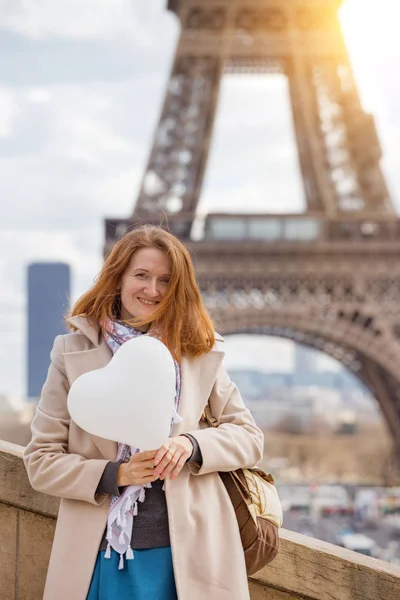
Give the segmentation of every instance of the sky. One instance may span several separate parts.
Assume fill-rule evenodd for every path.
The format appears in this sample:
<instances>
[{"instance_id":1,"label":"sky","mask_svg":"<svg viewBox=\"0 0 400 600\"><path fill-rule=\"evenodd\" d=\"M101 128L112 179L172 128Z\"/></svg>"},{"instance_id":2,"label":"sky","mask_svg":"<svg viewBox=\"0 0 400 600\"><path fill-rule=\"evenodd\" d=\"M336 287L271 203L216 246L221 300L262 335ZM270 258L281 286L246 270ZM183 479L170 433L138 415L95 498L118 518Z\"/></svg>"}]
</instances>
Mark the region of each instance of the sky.
<instances>
[{"instance_id":1,"label":"sky","mask_svg":"<svg viewBox=\"0 0 400 600\"><path fill-rule=\"evenodd\" d=\"M127 217L132 213L154 133L179 32L177 18L166 11L166 0L1 0L0 5L0 283L0 393L23 394L25 389L26 355L26 273L29 262L44 260L69 262L73 277L72 301L87 290L102 264L103 217ZM287 85L283 77L227 77L223 80L212 146L199 210L302 212L304 204L288 104ZM400 49L397 26L400 10L395 0L347 0L340 15L364 106L375 115L385 156L382 165L398 209L400 205L400 90L396 76L400 67ZM286 369L292 365L292 347L289 341L235 337L226 342L227 366ZM242 344L246 344L246 365L243 361ZM319 365L332 365L328 358Z\"/></svg>"}]
</instances>

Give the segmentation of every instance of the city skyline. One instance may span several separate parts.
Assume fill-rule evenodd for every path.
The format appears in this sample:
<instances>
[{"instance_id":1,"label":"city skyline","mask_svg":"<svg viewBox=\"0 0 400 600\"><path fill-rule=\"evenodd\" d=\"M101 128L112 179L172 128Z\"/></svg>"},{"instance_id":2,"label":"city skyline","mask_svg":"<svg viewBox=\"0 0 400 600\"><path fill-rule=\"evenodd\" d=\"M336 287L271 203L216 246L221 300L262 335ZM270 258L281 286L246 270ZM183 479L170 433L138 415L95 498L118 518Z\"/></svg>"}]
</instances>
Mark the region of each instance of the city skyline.
<instances>
[{"instance_id":1,"label":"city skyline","mask_svg":"<svg viewBox=\"0 0 400 600\"><path fill-rule=\"evenodd\" d=\"M179 29L176 18L165 10L166 1L119 0L113 4L91 0L53 4L48 0L38 3L30 0L5 4L0 10L0 45L4 59L0 65L0 195L5 199L0 226L0 275L2 283L0 302L0 330L3 337L0 379L0 392L17 393L25 388L26 303L25 272L29 262L45 260L69 262L73 276L72 301L86 290L101 267L104 217L126 217L131 214L159 114ZM262 210L274 212L302 211L303 199L284 77L224 79L200 210L227 210ZM396 10L388 0L347 0L342 11L342 21L363 103L375 116L385 156L382 164L398 210L400 206L400 161L397 149L400 141L400 95L393 76L400 66L400 51L396 30ZM290 365L292 350L286 341L263 341L265 359ZM227 363L241 360L240 349L246 343L246 355L255 362L260 353L257 339L253 338L255 351L243 337L238 343L231 339L232 356ZM242 110L250 102L253 110Z\"/></svg>"}]
</instances>

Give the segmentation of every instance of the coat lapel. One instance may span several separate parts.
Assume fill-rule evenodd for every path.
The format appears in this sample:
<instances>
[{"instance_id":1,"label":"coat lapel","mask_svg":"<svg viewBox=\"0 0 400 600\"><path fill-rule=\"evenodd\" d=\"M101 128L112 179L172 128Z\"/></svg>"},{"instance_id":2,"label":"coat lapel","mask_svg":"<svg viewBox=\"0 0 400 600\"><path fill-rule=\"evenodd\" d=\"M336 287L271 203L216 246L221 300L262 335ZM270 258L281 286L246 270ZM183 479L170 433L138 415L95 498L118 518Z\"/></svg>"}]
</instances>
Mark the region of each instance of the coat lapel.
<instances>
[{"instance_id":1,"label":"coat lapel","mask_svg":"<svg viewBox=\"0 0 400 600\"><path fill-rule=\"evenodd\" d=\"M63 353L66 372L70 385L80 376L85 373L91 371L105 367L108 364L112 357L112 352L111 350L103 339L99 346L91 349L81 351L69 352Z\"/></svg>"},{"instance_id":2,"label":"coat lapel","mask_svg":"<svg viewBox=\"0 0 400 600\"><path fill-rule=\"evenodd\" d=\"M184 421L176 424L173 430L173 437L192 430L197 429L201 416L206 405L223 359L224 353L218 349L213 349L211 352L196 358L183 357L181 364L181 392L178 412Z\"/></svg>"}]
</instances>

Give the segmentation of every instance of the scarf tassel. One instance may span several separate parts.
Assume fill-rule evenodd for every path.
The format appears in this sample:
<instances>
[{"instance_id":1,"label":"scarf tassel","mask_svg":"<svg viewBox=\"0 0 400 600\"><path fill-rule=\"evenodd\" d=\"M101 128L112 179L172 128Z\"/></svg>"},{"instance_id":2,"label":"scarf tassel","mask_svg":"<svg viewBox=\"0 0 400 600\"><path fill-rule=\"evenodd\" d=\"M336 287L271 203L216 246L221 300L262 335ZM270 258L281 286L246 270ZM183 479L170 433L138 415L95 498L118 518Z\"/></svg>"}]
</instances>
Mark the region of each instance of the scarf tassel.
<instances>
[{"instance_id":1,"label":"scarf tassel","mask_svg":"<svg viewBox=\"0 0 400 600\"><path fill-rule=\"evenodd\" d=\"M120 558L119 565L118 569L121 570L124 568L123 554L120 554Z\"/></svg>"},{"instance_id":2,"label":"scarf tassel","mask_svg":"<svg viewBox=\"0 0 400 600\"><path fill-rule=\"evenodd\" d=\"M129 560L133 560L134 558L134 554L132 549L131 546L129 546L126 553L126 559Z\"/></svg>"},{"instance_id":3,"label":"scarf tassel","mask_svg":"<svg viewBox=\"0 0 400 600\"><path fill-rule=\"evenodd\" d=\"M175 424L181 423L183 420L183 419L178 413L176 409L177 408L173 408L173 414L172 423Z\"/></svg>"},{"instance_id":4,"label":"scarf tassel","mask_svg":"<svg viewBox=\"0 0 400 600\"><path fill-rule=\"evenodd\" d=\"M106 559L110 559L111 557L111 546L109 542L107 545L107 547L104 557Z\"/></svg>"}]
</instances>

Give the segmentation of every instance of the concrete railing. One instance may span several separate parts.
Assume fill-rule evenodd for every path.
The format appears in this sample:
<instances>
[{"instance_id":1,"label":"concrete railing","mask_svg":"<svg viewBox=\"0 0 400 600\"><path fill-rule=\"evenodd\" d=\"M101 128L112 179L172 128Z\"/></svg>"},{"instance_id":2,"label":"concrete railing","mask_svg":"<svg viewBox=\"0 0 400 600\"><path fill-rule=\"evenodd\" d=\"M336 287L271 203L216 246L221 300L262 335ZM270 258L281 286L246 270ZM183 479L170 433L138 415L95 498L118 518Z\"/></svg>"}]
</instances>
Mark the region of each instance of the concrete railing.
<instances>
[{"instance_id":1,"label":"concrete railing","mask_svg":"<svg viewBox=\"0 0 400 600\"><path fill-rule=\"evenodd\" d=\"M280 554L272 564L249 579L252 600L400 600L400 568L381 561L369 558L305 536L282 530ZM58 507L58 499L34 491L30 486L22 460L23 447L0 441L0 600L41 600Z\"/></svg>"}]
</instances>

